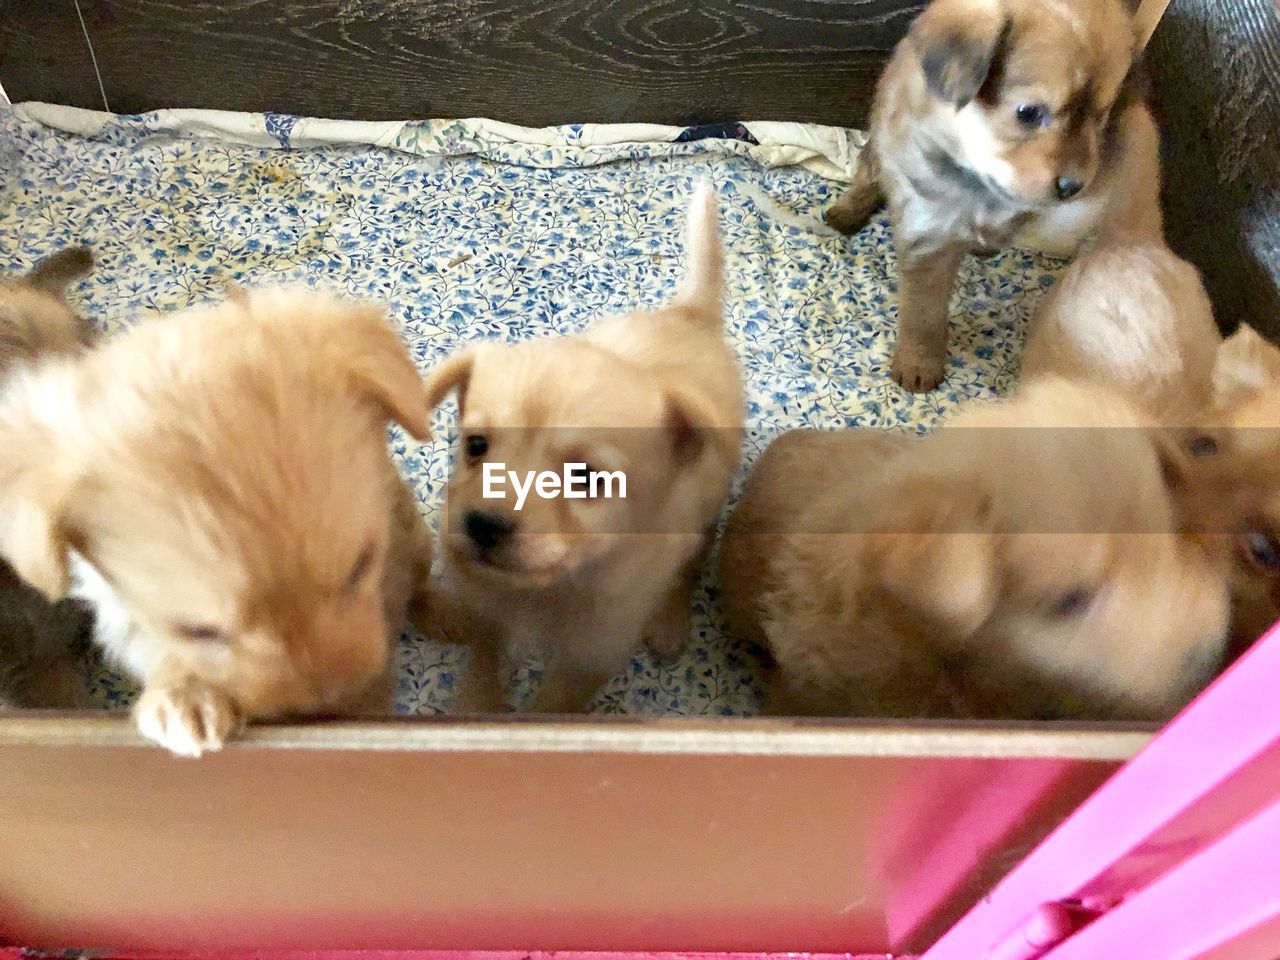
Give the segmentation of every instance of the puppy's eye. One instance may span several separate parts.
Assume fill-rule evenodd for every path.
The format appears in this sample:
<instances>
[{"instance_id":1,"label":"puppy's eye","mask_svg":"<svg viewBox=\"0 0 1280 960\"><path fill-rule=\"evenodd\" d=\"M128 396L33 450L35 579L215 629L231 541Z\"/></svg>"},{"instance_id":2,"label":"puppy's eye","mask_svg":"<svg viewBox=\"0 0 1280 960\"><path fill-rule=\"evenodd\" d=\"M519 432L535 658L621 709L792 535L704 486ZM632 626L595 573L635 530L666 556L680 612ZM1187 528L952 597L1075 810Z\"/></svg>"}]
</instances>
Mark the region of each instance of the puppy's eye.
<instances>
[{"instance_id":1,"label":"puppy's eye","mask_svg":"<svg viewBox=\"0 0 1280 960\"><path fill-rule=\"evenodd\" d=\"M1064 593L1054 600L1051 609L1053 616L1063 619L1068 619L1082 614L1090 604L1095 594L1092 590L1082 587L1078 587Z\"/></svg>"},{"instance_id":2,"label":"puppy's eye","mask_svg":"<svg viewBox=\"0 0 1280 960\"><path fill-rule=\"evenodd\" d=\"M468 458L474 460L484 456L488 452L489 446L489 442L487 436L476 434L466 436L465 443L465 450Z\"/></svg>"},{"instance_id":3,"label":"puppy's eye","mask_svg":"<svg viewBox=\"0 0 1280 960\"><path fill-rule=\"evenodd\" d=\"M352 567L344 586L345 592L353 592L367 575L372 566L375 554L373 546L369 545L363 550Z\"/></svg>"},{"instance_id":4,"label":"puppy's eye","mask_svg":"<svg viewBox=\"0 0 1280 960\"><path fill-rule=\"evenodd\" d=\"M569 475L572 481L578 485L583 485L589 482L590 474L597 472L590 464L580 463L573 465L569 471Z\"/></svg>"},{"instance_id":5,"label":"puppy's eye","mask_svg":"<svg viewBox=\"0 0 1280 960\"><path fill-rule=\"evenodd\" d=\"M1254 531L1247 535L1245 546L1252 560L1259 566L1271 571L1280 571L1280 546L1275 537L1260 531Z\"/></svg>"},{"instance_id":6,"label":"puppy's eye","mask_svg":"<svg viewBox=\"0 0 1280 960\"><path fill-rule=\"evenodd\" d=\"M1045 105L1037 103L1025 103L1017 105L1015 109L1015 117L1022 126L1029 128L1039 128L1045 126L1051 118L1051 113Z\"/></svg>"},{"instance_id":7,"label":"puppy's eye","mask_svg":"<svg viewBox=\"0 0 1280 960\"><path fill-rule=\"evenodd\" d=\"M1211 436L1206 434L1196 434L1189 439L1186 446L1192 457L1201 458L1216 455L1219 450L1218 442Z\"/></svg>"},{"instance_id":8,"label":"puppy's eye","mask_svg":"<svg viewBox=\"0 0 1280 960\"><path fill-rule=\"evenodd\" d=\"M174 627L174 633L185 640L198 643L227 643L230 639L224 632L213 626L198 624L179 624Z\"/></svg>"}]
</instances>

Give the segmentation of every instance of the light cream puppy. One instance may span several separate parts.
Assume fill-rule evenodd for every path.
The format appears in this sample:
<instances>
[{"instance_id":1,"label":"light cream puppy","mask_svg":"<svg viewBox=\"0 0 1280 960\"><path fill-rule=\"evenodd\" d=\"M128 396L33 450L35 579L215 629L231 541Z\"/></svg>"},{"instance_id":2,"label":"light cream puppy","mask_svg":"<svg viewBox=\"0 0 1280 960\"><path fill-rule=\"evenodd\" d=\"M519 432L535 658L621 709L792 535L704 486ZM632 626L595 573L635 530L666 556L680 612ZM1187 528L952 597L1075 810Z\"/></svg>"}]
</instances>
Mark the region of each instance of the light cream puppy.
<instances>
[{"instance_id":1,"label":"light cream puppy","mask_svg":"<svg viewBox=\"0 0 1280 960\"><path fill-rule=\"evenodd\" d=\"M1088 252L1069 266L1040 304L1032 320L1023 358L1023 382L1048 375L1095 382L1125 394L1167 425L1189 425L1212 405L1214 371L1221 339L1207 294L1196 269L1159 243L1122 243Z\"/></svg>"},{"instance_id":2,"label":"light cream puppy","mask_svg":"<svg viewBox=\"0 0 1280 960\"><path fill-rule=\"evenodd\" d=\"M1120 396L1095 387L1045 379L1007 403L976 405L925 440L867 431L785 433L758 462L723 540L719 574L722 599L734 633L768 645L776 660L771 712L847 716L1151 720L1171 716L1211 677L1223 654L1227 625L1227 538L1199 531L1193 518L1205 501L1198 467L1151 418Z\"/></svg>"},{"instance_id":3,"label":"light cream puppy","mask_svg":"<svg viewBox=\"0 0 1280 960\"><path fill-rule=\"evenodd\" d=\"M689 636L691 592L706 550L708 531L720 513L739 464L744 402L739 363L724 337L722 311L723 268L714 193L703 187L690 206L687 242L687 274L675 298L665 308L603 319L583 334L509 344L485 344L447 359L428 379L430 402L436 404L455 391L460 409L458 455L448 488L443 546L446 583L474 620L473 659L460 702L462 710L494 710L502 704L501 661L541 653L547 666L531 709L541 712L581 711L642 639L663 655L676 655ZM598 496L581 499L527 495L521 503L512 485L504 486L502 500L485 496L485 474L498 468L526 478L545 472L561 475L577 462L583 481L599 476ZM617 497L618 476L625 477L626 497ZM606 496L605 477L612 474L613 496Z\"/></svg>"},{"instance_id":4,"label":"light cream puppy","mask_svg":"<svg viewBox=\"0 0 1280 960\"><path fill-rule=\"evenodd\" d=\"M45 367L14 383L0 412L0 550L25 579L53 599L71 590L96 606L98 643L144 686L133 713L142 734L180 755L217 750L244 720L318 711L392 710L388 652L413 594L420 592L430 561L430 538L387 454L385 427L393 419L421 439L429 427L420 378L381 309L299 289L244 292L219 306L193 309L141 324L79 360Z\"/></svg>"}]
</instances>

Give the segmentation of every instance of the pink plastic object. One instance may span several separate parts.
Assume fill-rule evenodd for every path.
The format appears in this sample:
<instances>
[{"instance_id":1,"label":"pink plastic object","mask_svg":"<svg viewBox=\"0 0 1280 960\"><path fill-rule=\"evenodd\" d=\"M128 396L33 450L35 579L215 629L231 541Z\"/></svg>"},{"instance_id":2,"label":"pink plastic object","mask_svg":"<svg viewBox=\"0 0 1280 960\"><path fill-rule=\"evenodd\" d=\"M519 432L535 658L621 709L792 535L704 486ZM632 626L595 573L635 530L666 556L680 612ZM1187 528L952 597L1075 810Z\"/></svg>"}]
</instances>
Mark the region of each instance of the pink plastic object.
<instances>
[{"instance_id":1,"label":"pink plastic object","mask_svg":"<svg viewBox=\"0 0 1280 960\"><path fill-rule=\"evenodd\" d=\"M926 953L923 960L1004 960L1130 958L1173 960L1200 956L1210 949L1234 950L1213 956L1273 960L1280 951L1280 941L1267 944L1262 934L1280 919L1280 630L1274 629L1085 803ZM1078 932L1060 904L1079 903L1102 915ZM1258 942L1264 952L1241 952Z\"/></svg>"}]
</instances>

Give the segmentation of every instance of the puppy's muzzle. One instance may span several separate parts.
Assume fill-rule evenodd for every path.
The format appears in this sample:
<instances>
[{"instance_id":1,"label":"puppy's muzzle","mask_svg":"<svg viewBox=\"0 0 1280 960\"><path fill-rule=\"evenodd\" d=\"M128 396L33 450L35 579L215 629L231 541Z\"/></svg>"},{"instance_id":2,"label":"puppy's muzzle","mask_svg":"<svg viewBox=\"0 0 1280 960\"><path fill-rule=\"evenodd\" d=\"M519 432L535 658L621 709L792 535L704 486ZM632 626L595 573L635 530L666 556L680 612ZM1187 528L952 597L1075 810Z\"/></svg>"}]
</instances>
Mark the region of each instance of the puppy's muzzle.
<instances>
[{"instance_id":1,"label":"puppy's muzzle","mask_svg":"<svg viewBox=\"0 0 1280 960\"><path fill-rule=\"evenodd\" d=\"M483 556L501 547L511 539L516 529L516 523L503 515L484 511L473 510L467 512L462 523L467 536Z\"/></svg>"}]
</instances>

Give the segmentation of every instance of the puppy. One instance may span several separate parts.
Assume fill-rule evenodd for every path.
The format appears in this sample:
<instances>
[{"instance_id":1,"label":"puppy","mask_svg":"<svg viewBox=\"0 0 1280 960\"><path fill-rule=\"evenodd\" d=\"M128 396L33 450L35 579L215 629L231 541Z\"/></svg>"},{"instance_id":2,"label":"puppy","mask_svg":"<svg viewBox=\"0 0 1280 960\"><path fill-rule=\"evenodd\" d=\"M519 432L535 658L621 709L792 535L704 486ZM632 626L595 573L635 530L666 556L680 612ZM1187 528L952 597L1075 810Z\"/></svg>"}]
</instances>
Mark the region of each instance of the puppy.
<instances>
[{"instance_id":1,"label":"puppy","mask_svg":"<svg viewBox=\"0 0 1280 960\"><path fill-rule=\"evenodd\" d=\"M443 546L445 582L475 625L472 662L459 704L462 710L495 710L503 704L502 658L543 654L546 670L531 709L541 712L580 712L643 638L660 655L675 656L690 633L690 596L706 550L708 531L720 513L739 462L744 403L740 369L722 331L722 264L714 193L701 189L689 212L687 276L673 301L663 309L604 319L582 334L510 345L484 344L448 359L427 379L430 404L437 405L452 391L458 393L460 447L448 488ZM500 498L485 495L485 474L500 467L519 476L580 470L583 481L597 477L625 478L625 499L592 482L596 496L573 500L530 495L522 504L505 485Z\"/></svg>"},{"instance_id":2,"label":"puppy","mask_svg":"<svg viewBox=\"0 0 1280 960\"><path fill-rule=\"evenodd\" d=\"M97 614L96 639L143 687L133 713L140 732L179 755L218 750L243 720L309 712L390 711L389 648L428 572L430 538L387 454L385 428L393 418L417 439L425 437L428 424L420 377L380 309L304 290L240 292L231 301L144 323L78 360L43 367L13 384L0 410L0 551L27 581L52 599L71 591L94 604Z\"/></svg>"},{"instance_id":3,"label":"puppy","mask_svg":"<svg viewBox=\"0 0 1280 960\"><path fill-rule=\"evenodd\" d=\"M1223 653L1228 617L1226 538L1195 528L1190 518L1205 499L1197 464L1137 407L1099 387L1044 379L1007 403L975 405L925 440L865 431L787 433L767 448L724 535L719 572L721 598L735 634L769 645L777 664L769 712L826 715L1030 719L1162 720L1178 709L1213 675Z\"/></svg>"},{"instance_id":4,"label":"puppy","mask_svg":"<svg viewBox=\"0 0 1280 960\"><path fill-rule=\"evenodd\" d=\"M78 708L92 705L87 690L76 666L75 655L92 630L92 619L83 605L67 599L54 604L21 580L8 564L0 560L0 707L35 707ZM28 274L0 284L0 389L18 373L48 359L81 353L93 342L93 329L66 304L65 287L91 270L93 262L89 249L68 248L39 261Z\"/></svg>"},{"instance_id":5,"label":"puppy","mask_svg":"<svg viewBox=\"0 0 1280 960\"><path fill-rule=\"evenodd\" d=\"M827 223L843 233L855 233L886 200L900 269L897 342L891 371L896 382L913 391L932 391L944 378L948 304L963 253L1025 244L1065 255L1087 238L1101 239L1117 234L1148 238L1161 237L1157 135L1151 116L1128 81L1135 51L1134 25L1120 0L934 0L899 44L878 85L870 121L870 136L849 191L827 212Z\"/></svg>"},{"instance_id":6,"label":"puppy","mask_svg":"<svg viewBox=\"0 0 1280 960\"><path fill-rule=\"evenodd\" d=\"M1023 357L1023 381L1051 375L1097 382L1127 395L1165 424L1189 425L1212 406L1214 371L1221 339L1208 297L1197 271L1162 245L1149 243L1112 245L1085 254L1068 267L1041 302L1033 318Z\"/></svg>"},{"instance_id":7,"label":"puppy","mask_svg":"<svg viewBox=\"0 0 1280 960\"><path fill-rule=\"evenodd\" d=\"M1280 350L1243 324L1220 348L1214 379L1216 408L1204 417L1205 429L1197 449L1203 457L1228 461L1251 476L1262 488L1256 506L1247 514L1247 522L1237 535L1233 556L1231 654L1240 655L1280 619Z\"/></svg>"}]
</instances>

